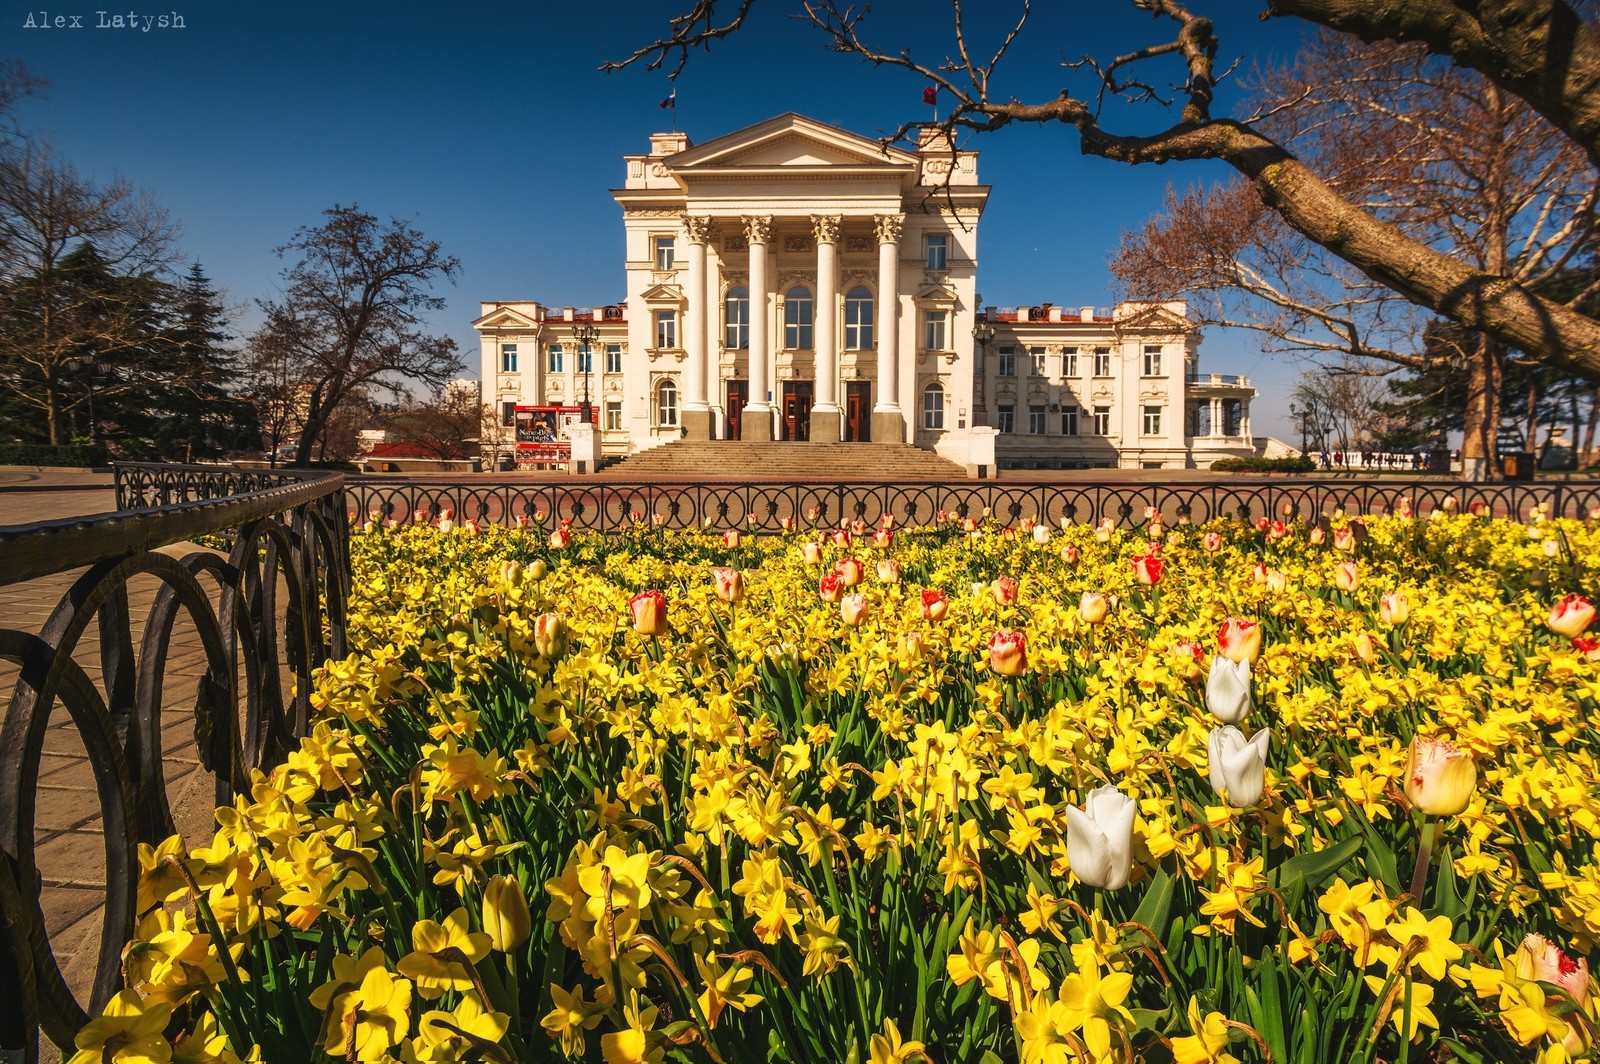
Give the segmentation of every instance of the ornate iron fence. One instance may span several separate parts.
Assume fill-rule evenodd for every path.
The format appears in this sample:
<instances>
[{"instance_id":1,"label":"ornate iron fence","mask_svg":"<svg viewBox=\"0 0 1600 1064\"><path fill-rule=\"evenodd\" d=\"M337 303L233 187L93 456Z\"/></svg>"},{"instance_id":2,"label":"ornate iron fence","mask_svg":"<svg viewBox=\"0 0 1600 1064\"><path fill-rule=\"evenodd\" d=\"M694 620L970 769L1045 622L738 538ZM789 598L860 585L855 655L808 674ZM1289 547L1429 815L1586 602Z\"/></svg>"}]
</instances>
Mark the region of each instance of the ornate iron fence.
<instances>
[{"instance_id":1,"label":"ornate iron fence","mask_svg":"<svg viewBox=\"0 0 1600 1064\"><path fill-rule=\"evenodd\" d=\"M1547 502L1552 515L1581 517L1600 504L1600 481L1558 481L1511 484L1468 484L1438 479L1265 478L1238 476L1191 482L1100 481L904 483L627 483L574 479L533 482L522 480L363 477L350 479L345 492L353 515L407 521L425 511L433 517L448 507L458 520L508 524L520 518L608 531L623 529L639 520L656 520L667 528L744 527L774 532L786 518L829 525L858 518L873 521L887 513L902 523L927 522L944 513L964 517L989 512L1006 524L1027 516L1051 522L1113 520L1122 527L1140 523L1151 508L1170 523L1185 518L1198 524L1216 517L1256 518L1291 513L1303 518L1343 509L1351 513L1388 513L1408 503L1418 515L1449 505L1467 511L1480 506L1497 515L1519 514Z\"/></svg>"},{"instance_id":2,"label":"ornate iron fence","mask_svg":"<svg viewBox=\"0 0 1600 1064\"><path fill-rule=\"evenodd\" d=\"M206 661L192 712L201 766L215 776L218 803L247 784L249 769L277 763L308 724L311 671L322 661L345 654L345 611L350 580L343 474L226 470L204 467L118 466L117 498L126 513L0 528L0 586L84 568L38 632L0 628L0 657L21 670L0 724L0 997L0 1060L36 1060L39 1030L67 1052L88 1015L67 986L46 932L34 849L36 796L47 726L58 705L77 727L96 780L104 834L107 891L90 1011L101 1008L120 985L120 952L132 934L136 908L137 842L157 843L174 831L163 768L162 730L164 675L175 622L186 613ZM159 581L135 656L127 585L141 573ZM101 686L73 656L91 623L98 624ZM227 532L232 551L197 550L179 558L156 549ZM293 680L292 694L282 684L285 671ZM288 592L280 604L280 579Z\"/></svg>"}]
</instances>

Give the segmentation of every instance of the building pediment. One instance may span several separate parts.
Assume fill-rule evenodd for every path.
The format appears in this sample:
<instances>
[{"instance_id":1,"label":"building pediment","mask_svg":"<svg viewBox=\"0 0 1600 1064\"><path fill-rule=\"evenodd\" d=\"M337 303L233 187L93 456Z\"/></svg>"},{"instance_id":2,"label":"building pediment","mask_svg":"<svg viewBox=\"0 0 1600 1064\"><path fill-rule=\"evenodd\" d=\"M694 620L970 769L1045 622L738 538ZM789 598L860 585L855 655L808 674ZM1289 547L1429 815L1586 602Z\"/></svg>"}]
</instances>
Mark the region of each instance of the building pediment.
<instances>
[{"instance_id":1,"label":"building pediment","mask_svg":"<svg viewBox=\"0 0 1600 1064\"><path fill-rule=\"evenodd\" d=\"M867 167L901 170L916 168L917 158L910 153L892 146L886 150L876 141L791 113L734 132L666 158L667 168L683 176L724 169Z\"/></svg>"},{"instance_id":2,"label":"building pediment","mask_svg":"<svg viewBox=\"0 0 1600 1064\"><path fill-rule=\"evenodd\" d=\"M531 329L537 327L538 323L533 317L502 306L471 322L473 327L479 329L520 328Z\"/></svg>"},{"instance_id":3,"label":"building pediment","mask_svg":"<svg viewBox=\"0 0 1600 1064\"><path fill-rule=\"evenodd\" d=\"M915 297L916 301L930 303L951 304L959 302L959 294L949 285L935 283L926 285L916 292Z\"/></svg>"},{"instance_id":4,"label":"building pediment","mask_svg":"<svg viewBox=\"0 0 1600 1064\"><path fill-rule=\"evenodd\" d=\"M1123 331L1137 330L1155 332L1178 333L1187 333L1195 329L1195 324L1186 317L1160 304L1151 304L1138 308L1116 320L1116 328Z\"/></svg>"},{"instance_id":5,"label":"building pediment","mask_svg":"<svg viewBox=\"0 0 1600 1064\"><path fill-rule=\"evenodd\" d=\"M681 306L685 300L683 292L679 286L664 284L655 284L641 293L641 298L647 305L660 306L666 305L675 306Z\"/></svg>"}]
</instances>

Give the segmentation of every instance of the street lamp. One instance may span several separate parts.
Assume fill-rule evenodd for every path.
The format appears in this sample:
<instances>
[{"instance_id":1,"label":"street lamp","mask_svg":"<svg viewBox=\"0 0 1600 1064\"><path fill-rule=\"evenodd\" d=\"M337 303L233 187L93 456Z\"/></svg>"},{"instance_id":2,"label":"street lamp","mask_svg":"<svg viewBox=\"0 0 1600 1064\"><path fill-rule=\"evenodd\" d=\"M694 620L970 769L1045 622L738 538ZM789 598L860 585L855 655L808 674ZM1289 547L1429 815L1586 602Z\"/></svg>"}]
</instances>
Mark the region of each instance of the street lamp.
<instances>
[{"instance_id":1,"label":"street lamp","mask_svg":"<svg viewBox=\"0 0 1600 1064\"><path fill-rule=\"evenodd\" d=\"M592 346L599 336L599 331L591 322L580 325L574 325L572 332L582 363L584 378L584 393L582 406L580 412L580 422L587 424L592 423L590 387L590 375L592 364Z\"/></svg>"},{"instance_id":2,"label":"street lamp","mask_svg":"<svg viewBox=\"0 0 1600 1064\"><path fill-rule=\"evenodd\" d=\"M1308 449L1308 441L1313 425L1320 427L1321 422L1315 399L1310 399L1301 407L1297 408L1296 404L1291 402L1289 408L1292 417L1297 417L1300 422L1302 440L1301 455L1306 456ZM1319 449L1326 450L1325 439Z\"/></svg>"},{"instance_id":3,"label":"street lamp","mask_svg":"<svg viewBox=\"0 0 1600 1064\"><path fill-rule=\"evenodd\" d=\"M104 381L110 375L111 367L98 361L94 355L67 359L66 366L75 372L81 370L86 371L87 386L89 403L89 440L91 445L96 443L96 426L95 399L98 382Z\"/></svg>"},{"instance_id":4,"label":"street lamp","mask_svg":"<svg viewBox=\"0 0 1600 1064\"><path fill-rule=\"evenodd\" d=\"M976 400L974 404L974 426L987 425L988 408L986 398L986 370L984 356L987 345L996 334L995 327L984 318L976 321L972 329L977 355L974 366L976 383Z\"/></svg>"}]
</instances>

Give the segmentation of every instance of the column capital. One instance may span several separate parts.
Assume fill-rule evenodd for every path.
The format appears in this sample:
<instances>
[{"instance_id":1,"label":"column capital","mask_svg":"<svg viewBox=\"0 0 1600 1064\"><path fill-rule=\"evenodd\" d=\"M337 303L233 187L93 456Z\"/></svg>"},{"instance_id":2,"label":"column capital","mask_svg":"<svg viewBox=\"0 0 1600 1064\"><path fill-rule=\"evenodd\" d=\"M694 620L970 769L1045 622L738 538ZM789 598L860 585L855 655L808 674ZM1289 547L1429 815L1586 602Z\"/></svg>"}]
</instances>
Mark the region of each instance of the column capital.
<instances>
[{"instance_id":1,"label":"column capital","mask_svg":"<svg viewBox=\"0 0 1600 1064\"><path fill-rule=\"evenodd\" d=\"M842 215L811 215L814 240L819 244L836 244L839 238L842 221Z\"/></svg>"},{"instance_id":2,"label":"column capital","mask_svg":"<svg viewBox=\"0 0 1600 1064\"><path fill-rule=\"evenodd\" d=\"M905 214L875 215L875 233L879 243L897 244L900 240L905 219Z\"/></svg>"},{"instance_id":3,"label":"column capital","mask_svg":"<svg viewBox=\"0 0 1600 1064\"><path fill-rule=\"evenodd\" d=\"M771 243L773 234L773 218L770 214L762 216L744 216L743 221L747 240L751 245Z\"/></svg>"},{"instance_id":4,"label":"column capital","mask_svg":"<svg viewBox=\"0 0 1600 1064\"><path fill-rule=\"evenodd\" d=\"M691 244L706 244L710 237L713 222L709 216L690 215L686 213L681 217Z\"/></svg>"}]
</instances>

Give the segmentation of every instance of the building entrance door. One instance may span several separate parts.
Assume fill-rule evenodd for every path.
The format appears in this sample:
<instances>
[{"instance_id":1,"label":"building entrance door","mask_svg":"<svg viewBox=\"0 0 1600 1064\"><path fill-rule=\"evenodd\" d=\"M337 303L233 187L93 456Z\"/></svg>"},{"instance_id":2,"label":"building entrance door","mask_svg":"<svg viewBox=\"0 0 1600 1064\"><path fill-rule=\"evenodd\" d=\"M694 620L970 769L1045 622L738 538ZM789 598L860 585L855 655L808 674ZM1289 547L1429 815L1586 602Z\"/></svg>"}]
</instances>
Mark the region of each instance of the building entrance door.
<instances>
[{"instance_id":1,"label":"building entrance door","mask_svg":"<svg viewBox=\"0 0 1600 1064\"><path fill-rule=\"evenodd\" d=\"M844 436L845 441L858 442L869 442L871 433L871 382L865 381L846 382Z\"/></svg>"},{"instance_id":2,"label":"building entrance door","mask_svg":"<svg viewBox=\"0 0 1600 1064\"><path fill-rule=\"evenodd\" d=\"M782 439L788 441L808 441L810 432L810 415L814 400L814 387L812 381L785 381L782 386Z\"/></svg>"},{"instance_id":3,"label":"building entrance door","mask_svg":"<svg viewBox=\"0 0 1600 1064\"><path fill-rule=\"evenodd\" d=\"M748 380L728 380L726 388L727 438L733 440L741 440L741 420L743 408L748 404Z\"/></svg>"}]
</instances>

